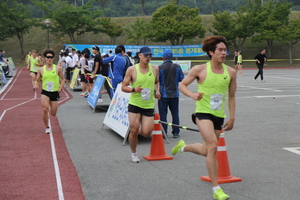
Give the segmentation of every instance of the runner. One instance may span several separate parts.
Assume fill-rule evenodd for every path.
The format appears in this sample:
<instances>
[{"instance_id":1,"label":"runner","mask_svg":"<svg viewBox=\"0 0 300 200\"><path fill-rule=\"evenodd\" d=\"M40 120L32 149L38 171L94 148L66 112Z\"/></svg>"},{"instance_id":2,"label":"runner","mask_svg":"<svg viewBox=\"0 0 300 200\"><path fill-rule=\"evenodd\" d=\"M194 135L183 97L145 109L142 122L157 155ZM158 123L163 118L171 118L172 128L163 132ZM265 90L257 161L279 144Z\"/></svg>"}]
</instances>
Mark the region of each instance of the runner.
<instances>
[{"instance_id":1,"label":"runner","mask_svg":"<svg viewBox=\"0 0 300 200\"><path fill-rule=\"evenodd\" d=\"M43 55L44 55L46 61L46 65L38 69L37 80L36 79L35 89L39 89L39 83L41 78L42 82L42 88L41 103L43 111L42 117L46 128L45 133L50 134L51 130L49 126L49 109L52 116L56 116L57 111L58 107L58 100L60 97L59 93L61 92L64 84L64 77L61 68L56 66L53 62L54 60L55 54L53 50L46 50Z\"/></svg>"},{"instance_id":2,"label":"runner","mask_svg":"<svg viewBox=\"0 0 300 200\"><path fill-rule=\"evenodd\" d=\"M203 139L203 143L197 143L186 145L184 141L180 140L172 150L172 155L176 155L177 153L190 152L206 157L206 163L213 190L213 199L222 200L231 198L223 192L218 183L218 165L216 157L218 145L218 141L225 117L226 117L224 109L225 105L225 97L228 89L228 104L230 116L229 120L225 123L224 128L225 131L231 130L234 126L235 114L235 102L236 80L236 71L222 63L225 61L227 49L227 42L225 37L219 36L213 36L203 40L202 50L211 58L211 61L206 63L206 64L194 66L180 84L179 89L186 96L190 97L196 101L196 108L195 112L192 116L194 123L196 123ZM198 92L195 93L189 90L187 86L195 80L197 80L198 86Z\"/></svg>"},{"instance_id":3,"label":"runner","mask_svg":"<svg viewBox=\"0 0 300 200\"><path fill-rule=\"evenodd\" d=\"M40 64L40 58L38 56L38 52L36 50L32 50L32 53L30 58L28 62L27 69L31 70L30 71L30 75L32 78L32 85L34 92L35 90L35 86L36 82L37 74Z\"/></svg>"},{"instance_id":4,"label":"runner","mask_svg":"<svg viewBox=\"0 0 300 200\"><path fill-rule=\"evenodd\" d=\"M158 80L158 75L159 71L157 66L152 66L150 63L152 57L152 53L150 47L141 47L139 56L140 58L140 63L135 65L128 68L126 72L125 77L122 83L122 91L128 93L132 93L130 96L128 108L128 114L130 126L130 130L129 141L132 154L131 153L131 158L132 162L136 163L140 162L136 150L138 142L138 134L142 135L145 137L149 137L152 132L154 123L154 107L155 105L154 96L158 99L160 99L159 87ZM154 95L155 89L159 92L155 95ZM132 87L127 86L131 84Z\"/></svg>"}]
</instances>

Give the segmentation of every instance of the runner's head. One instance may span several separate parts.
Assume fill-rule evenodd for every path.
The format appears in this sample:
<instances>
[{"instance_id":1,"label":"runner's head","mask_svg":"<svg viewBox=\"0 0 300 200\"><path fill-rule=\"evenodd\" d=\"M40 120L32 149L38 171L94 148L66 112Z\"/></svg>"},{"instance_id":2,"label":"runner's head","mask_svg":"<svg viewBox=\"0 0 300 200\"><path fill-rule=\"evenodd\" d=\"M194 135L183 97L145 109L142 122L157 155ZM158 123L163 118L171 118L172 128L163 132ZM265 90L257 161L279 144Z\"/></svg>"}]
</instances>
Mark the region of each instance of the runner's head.
<instances>
[{"instance_id":1,"label":"runner's head","mask_svg":"<svg viewBox=\"0 0 300 200\"><path fill-rule=\"evenodd\" d=\"M52 64L55 56L55 54L53 50L46 50L43 54L45 58L46 64Z\"/></svg>"},{"instance_id":2,"label":"runner's head","mask_svg":"<svg viewBox=\"0 0 300 200\"><path fill-rule=\"evenodd\" d=\"M44 57L47 57L47 55L49 56L53 55L51 56L54 57L55 57L55 54L53 50L46 50L43 54ZM49 55L50 53L51 55Z\"/></svg>"},{"instance_id":3,"label":"runner's head","mask_svg":"<svg viewBox=\"0 0 300 200\"><path fill-rule=\"evenodd\" d=\"M226 38L222 36L212 36L210 37L209 37L203 40L202 45L202 50L207 53L207 54L211 59L211 53L214 53L216 49L218 44L220 43L224 43L224 44L227 48L228 44Z\"/></svg>"}]
</instances>

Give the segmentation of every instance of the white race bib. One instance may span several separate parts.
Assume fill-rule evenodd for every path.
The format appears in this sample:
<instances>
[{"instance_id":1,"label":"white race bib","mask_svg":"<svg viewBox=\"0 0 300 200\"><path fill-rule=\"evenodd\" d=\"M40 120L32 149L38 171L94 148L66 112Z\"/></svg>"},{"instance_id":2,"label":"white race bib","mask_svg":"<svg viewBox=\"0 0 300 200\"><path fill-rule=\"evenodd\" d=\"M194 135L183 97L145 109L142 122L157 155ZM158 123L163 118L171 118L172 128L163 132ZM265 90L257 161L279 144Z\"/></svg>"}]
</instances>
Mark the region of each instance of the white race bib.
<instances>
[{"instance_id":1,"label":"white race bib","mask_svg":"<svg viewBox=\"0 0 300 200\"><path fill-rule=\"evenodd\" d=\"M211 94L210 99L211 99L210 103L212 111L213 110L219 110L221 109L223 94Z\"/></svg>"},{"instance_id":2,"label":"white race bib","mask_svg":"<svg viewBox=\"0 0 300 200\"><path fill-rule=\"evenodd\" d=\"M36 72L38 71L37 67L33 67L33 71Z\"/></svg>"},{"instance_id":3,"label":"white race bib","mask_svg":"<svg viewBox=\"0 0 300 200\"><path fill-rule=\"evenodd\" d=\"M150 95L151 89L149 88L144 88L141 92L141 99L144 100L150 100Z\"/></svg>"},{"instance_id":4,"label":"white race bib","mask_svg":"<svg viewBox=\"0 0 300 200\"><path fill-rule=\"evenodd\" d=\"M54 89L54 82L46 82L46 89L47 91L52 92Z\"/></svg>"}]
</instances>

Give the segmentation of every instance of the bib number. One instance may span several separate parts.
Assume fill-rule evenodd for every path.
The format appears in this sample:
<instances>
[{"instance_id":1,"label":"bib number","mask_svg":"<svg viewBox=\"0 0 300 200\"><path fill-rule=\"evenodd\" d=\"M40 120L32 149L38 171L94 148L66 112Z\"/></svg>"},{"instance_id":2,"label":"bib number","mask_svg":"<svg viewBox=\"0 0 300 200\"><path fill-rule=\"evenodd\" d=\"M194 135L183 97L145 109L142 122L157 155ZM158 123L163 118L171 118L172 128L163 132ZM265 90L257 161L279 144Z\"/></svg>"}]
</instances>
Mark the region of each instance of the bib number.
<instances>
[{"instance_id":1,"label":"bib number","mask_svg":"<svg viewBox=\"0 0 300 200\"><path fill-rule=\"evenodd\" d=\"M211 105L211 109L214 110L220 110L221 108L223 95L221 94L212 94L210 99L211 99L210 103Z\"/></svg>"},{"instance_id":2,"label":"bib number","mask_svg":"<svg viewBox=\"0 0 300 200\"><path fill-rule=\"evenodd\" d=\"M150 100L150 92L151 92L150 88L144 88L141 92L141 99L144 100Z\"/></svg>"},{"instance_id":3,"label":"bib number","mask_svg":"<svg viewBox=\"0 0 300 200\"><path fill-rule=\"evenodd\" d=\"M50 92L52 92L54 89L54 83L52 82L46 82L46 90Z\"/></svg>"}]
</instances>

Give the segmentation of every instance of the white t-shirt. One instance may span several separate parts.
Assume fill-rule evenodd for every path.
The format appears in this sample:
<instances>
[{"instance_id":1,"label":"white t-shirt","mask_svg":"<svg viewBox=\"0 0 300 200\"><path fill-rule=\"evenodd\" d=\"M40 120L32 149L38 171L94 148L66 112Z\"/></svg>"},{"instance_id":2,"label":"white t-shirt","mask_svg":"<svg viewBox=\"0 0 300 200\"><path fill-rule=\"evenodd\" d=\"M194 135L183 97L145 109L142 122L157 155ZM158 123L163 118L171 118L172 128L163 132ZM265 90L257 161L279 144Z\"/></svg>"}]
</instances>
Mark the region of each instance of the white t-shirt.
<instances>
[{"instance_id":1,"label":"white t-shirt","mask_svg":"<svg viewBox=\"0 0 300 200\"><path fill-rule=\"evenodd\" d=\"M83 57L81 57L78 63L78 67L81 68L81 72L84 72L85 60L85 58Z\"/></svg>"},{"instance_id":2,"label":"white t-shirt","mask_svg":"<svg viewBox=\"0 0 300 200\"><path fill-rule=\"evenodd\" d=\"M78 60L79 61L78 55L75 53L76 54L72 55L73 65L74 68L76 64L76 61L79 66Z\"/></svg>"},{"instance_id":3,"label":"white t-shirt","mask_svg":"<svg viewBox=\"0 0 300 200\"><path fill-rule=\"evenodd\" d=\"M67 63L66 67L74 68L72 67L74 67L72 58L69 56L67 56L66 59L66 65Z\"/></svg>"}]
</instances>

